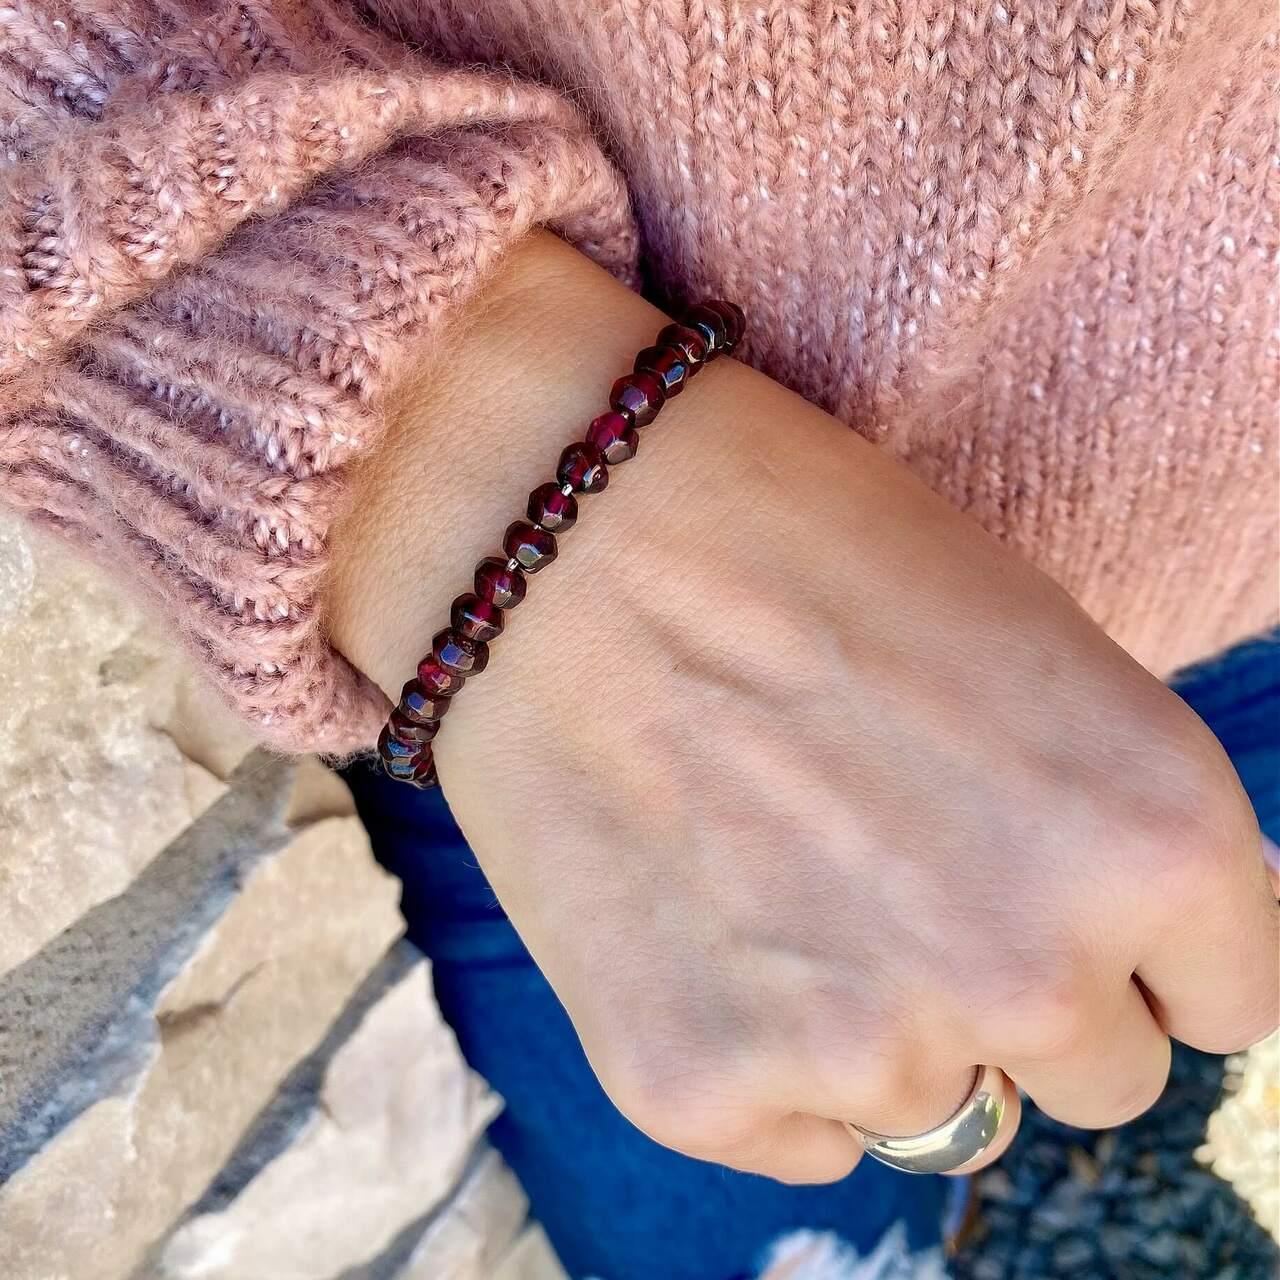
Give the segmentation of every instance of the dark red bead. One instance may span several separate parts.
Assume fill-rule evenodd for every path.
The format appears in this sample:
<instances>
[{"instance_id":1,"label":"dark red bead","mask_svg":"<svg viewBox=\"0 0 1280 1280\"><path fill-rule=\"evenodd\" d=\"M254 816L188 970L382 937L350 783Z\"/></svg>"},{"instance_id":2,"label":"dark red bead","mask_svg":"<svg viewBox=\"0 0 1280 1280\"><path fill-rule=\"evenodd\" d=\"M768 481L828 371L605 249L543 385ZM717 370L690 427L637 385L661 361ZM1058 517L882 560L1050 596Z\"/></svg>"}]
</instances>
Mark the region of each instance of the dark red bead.
<instances>
[{"instance_id":1,"label":"dark red bead","mask_svg":"<svg viewBox=\"0 0 1280 1280\"><path fill-rule=\"evenodd\" d=\"M409 780L419 789L428 789L438 785L438 777L433 754L428 749L417 763Z\"/></svg>"},{"instance_id":2,"label":"dark red bead","mask_svg":"<svg viewBox=\"0 0 1280 1280\"><path fill-rule=\"evenodd\" d=\"M385 759L394 760L417 759L422 749L421 744L402 739L395 734L389 722L383 727L378 742L378 753Z\"/></svg>"},{"instance_id":3,"label":"dark red bead","mask_svg":"<svg viewBox=\"0 0 1280 1280\"><path fill-rule=\"evenodd\" d=\"M481 673L488 664L488 648L484 643L467 639L447 628L437 633L433 640L432 655L437 663L447 671L464 677Z\"/></svg>"},{"instance_id":4,"label":"dark red bead","mask_svg":"<svg viewBox=\"0 0 1280 1280\"><path fill-rule=\"evenodd\" d=\"M681 393L689 373L689 366L682 353L676 347L655 345L644 349L636 357L634 370L638 373L645 372L653 374L661 384L665 395L669 398Z\"/></svg>"},{"instance_id":5,"label":"dark red bead","mask_svg":"<svg viewBox=\"0 0 1280 1280\"><path fill-rule=\"evenodd\" d=\"M407 781L412 780L414 770L420 760L422 752L429 749L420 744L406 742L395 736L389 724L382 729L377 746L379 756L385 771L394 778Z\"/></svg>"},{"instance_id":6,"label":"dark red bead","mask_svg":"<svg viewBox=\"0 0 1280 1280\"><path fill-rule=\"evenodd\" d=\"M745 333L746 327L746 319L744 311L737 304L721 300L716 300L703 304L715 311L724 319L726 330L726 338L723 350L727 353L735 348Z\"/></svg>"},{"instance_id":7,"label":"dark red bead","mask_svg":"<svg viewBox=\"0 0 1280 1280\"><path fill-rule=\"evenodd\" d=\"M503 609L468 592L456 598L451 607L451 628L464 638L487 643L501 634L504 624Z\"/></svg>"},{"instance_id":8,"label":"dark red bead","mask_svg":"<svg viewBox=\"0 0 1280 1280\"><path fill-rule=\"evenodd\" d=\"M562 452L556 474L561 484L567 484L578 492L595 493L602 491L608 484L608 470L600 450L593 444L582 442L570 445Z\"/></svg>"},{"instance_id":9,"label":"dark red bead","mask_svg":"<svg viewBox=\"0 0 1280 1280\"><path fill-rule=\"evenodd\" d=\"M700 304L689 309L683 317L683 323L699 332L707 343L708 351L707 360L713 359L724 350L728 335L725 319L720 313L705 304Z\"/></svg>"},{"instance_id":10,"label":"dark red bead","mask_svg":"<svg viewBox=\"0 0 1280 1280\"><path fill-rule=\"evenodd\" d=\"M624 416L635 426L642 427L652 422L665 402L666 397L661 383L652 373L631 373L619 379L614 383L610 396L610 406Z\"/></svg>"},{"instance_id":11,"label":"dark red bead","mask_svg":"<svg viewBox=\"0 0 1280 1280\"><path fill-rule=\"evenodd\" d=\"M427 693L416 680L412 680L404 685L398 710L408 719L418 723L427 723L437 721L446 713L451 704L448 697Z\"/></svg>"},{"instance_id":12,"label":"dark red bead","mask_svg":"<svg viewBox=\"0 0 1280 1280\"><path fill-rule=\"evenodd\" d=\"M382 766L387 775L398 781L411 783L419 762L415 760L393 760L383 756L381 760Z\"/></svg>"},{"instance_id":13,"label":"dark red bead","mask_svg":"<svg viewBox=\"0 0 1280 1280\"><path fill-rule=\"evenodd\" d=\"M475 592L480 599L503 609L513 608L524 599L527 587L527 580L519 567L510 567L507 560L496 557L486 557L478 563L475 572Z\"/></svg>"},{"instance_id":14,"label":"dark red bead","mask_svg":"<svg viewBox=\"0 0 1280 1280\"><path fill-rule=\"evenodd\" d=\"M417 670L417 679L425 693L445 697L451 697L462 688L465 682L463 677L440 664L433 655L427 655L419 664Z\"/></svg>"},{"instance_id":15,"label":"dark red bead","mask_svg":"<svg viewBox=\"0 0 1280 1280\"><path fill-rule=\"evenodd\" d=\"M560 484L547 482L534 489L530 494L527 510L529 520L548 532L562 534L572 528L576 522L578 514L577 502L572 494L565 495Z\"/></svg>"},{"instance_id":16,"label":"dark red bead","mask_svg":"<svg viewBox=\"0 0 1280 1280\"><path fill-rule=\"evenodd\" d=\"M555 537L550 533L526 521L515 521L507 528L502 545L504 552L528 573L538 572L557 557L557 546Z\"/></svg>"},{"instance_id":17,"label":"dark red bead","mask_svg":"<svg viewBox=\"0 0 1280 1280\"><path fill-rule=\"evenodd\" d=\"M684 324L674 323L664 327L657 336L657 344L674 348L681 353L689 367L691 377L705 360L708 353L707 339L699 331Z\"/></svg>"},{"instance_id":18,"label":"dark red bead","mask_svg":"<svg viewBox=\"0 0 1280 1280\"><path fill-rule=\"evenodd\" d=\"M586 434L586 442L597 449L608 464L613 465L633 458L638 448L639 434L622 414L612 411L600 415L592 421Z\"/></svg>"},{"instance_id":19,"label":"dark red bead","mask_svg":"<svg viewBox=\"0 0 1280 1280\"><path fill-rule=\"evenodd\" d=\"M422 723L412 719L398 708L391 713L388 724L393 736L403 743L422 745L431 741L439 730L439 720Z\"/></svg>"}]
</instances>

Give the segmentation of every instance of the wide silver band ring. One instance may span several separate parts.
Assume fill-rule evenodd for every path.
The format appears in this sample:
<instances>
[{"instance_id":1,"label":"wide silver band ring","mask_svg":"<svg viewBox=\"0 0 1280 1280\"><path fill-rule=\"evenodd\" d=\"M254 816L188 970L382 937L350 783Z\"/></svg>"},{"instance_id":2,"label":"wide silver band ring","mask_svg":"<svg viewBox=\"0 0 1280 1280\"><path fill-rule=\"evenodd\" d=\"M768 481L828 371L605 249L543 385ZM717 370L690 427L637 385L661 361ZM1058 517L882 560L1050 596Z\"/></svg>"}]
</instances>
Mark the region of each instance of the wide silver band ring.
<instances>
[{"instance_id":1,"label":"wide silver band ring","mask_svg":"<svg viewBox=\"0 0 1280 1280\"><path fill-rule=\"evenodd\" d=\"M863 1144L868 1154L886 1165L912 1173L961 1173L987 1151L998 1136L1007 1111L1009 1085L1004 1073L997 1067L981 1066L975 1070L974 1082L968 1097L951 1118L936 1127L918 1135L897 1137L870 1132L848 1122L847 1127Z\"/></svg>"}]
</instances>

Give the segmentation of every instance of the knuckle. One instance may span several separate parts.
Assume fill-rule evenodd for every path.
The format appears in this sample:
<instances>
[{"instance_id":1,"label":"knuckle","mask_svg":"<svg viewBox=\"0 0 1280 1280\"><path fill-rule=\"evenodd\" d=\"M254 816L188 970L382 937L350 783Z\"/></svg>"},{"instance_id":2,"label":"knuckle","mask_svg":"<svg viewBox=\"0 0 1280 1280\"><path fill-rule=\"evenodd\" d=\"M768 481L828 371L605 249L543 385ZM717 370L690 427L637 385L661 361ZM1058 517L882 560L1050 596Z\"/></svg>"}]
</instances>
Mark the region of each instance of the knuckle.
<instances>
[{"instance_id":1,"label":"knuckle","mask_svg":"<svg viewBox=\"0 0 1280 1280\"><path fill-rule=\"evenodd\" d=\"M1234 859L1228 856L1234 854L1240 843L1224 836L1230 824L1219 815L1227 803L1217 794L1192 803L1181 797L1183 803L1158 817L1150 817L1129 843L1140 847L1144 869L1154 867L1185 893L1196 894L1230 873ZM1185 899L1178 897L1170 900L1181 908Z\"/></svg>"},{"instance_id":2,"label":"knuckle","mask_svg":"<svg viewBox=\"0 0 1280 1280\"><path fill-rule=\"evenodd\" d=\"M798 1024L798 1042L804 1044L804 1058L814 1090L823 1099L844 1098L854 1107L878 1106L899 1096L912 1079L915 1063L905 1028L889 1017L865 1018L851 1016L848 1008L833 1008L827 1000L810 1001Z\"/></svg>"},{"instance_id":3,"label":"knuckle","mask_svg":"<svg viewBox=\"0 0 1280 1280\"><path fill-rule=\"evenodd\" d=\"M781 1164L775 1163L773 1167L761 1171L788 1186L801 1187L837 1183L848 1177L859 1162L862 1150L851 1141L847 1155L826 1163L807 1164L801 1167L789 1163Z\"/></svg>"},{"instance_id":4,"label":"knuckle","mask_svg":"<svg viewBox=\"0 0 1280 1280\"><path fill-rule=\"evenodd\" d=\"M1227 1055L1243 1052L1275 1032L1280 1021L1280 1010L1272 998L1251 998L1240 1008L1228 1011L1223 1024L1217 1028L1201 1029L1184 1037L1195 1047L1205 1052L1220 1055Z\"/></svg>"},{"instance_id":5,"label":"knuckle","mask_svg":"<svg viewBox=\"0 0 1280 1280\"><path fill-rule=\"evenodd\" d=\"M1237 873L1247 850L1250 857L1257 842L1256 817L1226 755L1204 727L1195 721L1165 748L1123 800L1122 811L1115 815L1122 846L1133 858L1129 864L1149 895L1152 872L1171 878L1175 886L1194 893L1220 877Z\"/></svg>"},{"instance_id":6,"label":"knuckle","mask_svg":"<svg viewBox=\"0 0 1280 1280\"><path fill-rule=\"evenodd\" d=\"M1025 961L1016 967L1014 976L999 1007L996 1026L1000 1049L1011 1062L1049 1062L1072 1056L1087 1047L1095 1019L1096 995L1080 967L1055 960Z\"/></svg>"},{"instance_id":7,"label":"knuckle","mask_svg":"<svg viewBox=\"0 0 1280 1280\"><path fill-rule=\"evenodd\" d=\"M1128 1123L1146 1112L1160 1099L1167 1085L1171 1059L1170 1045L1166 1039L1162 1055L1145 1064L1139 1069L1126 1072L1116 1072L1114 1078L1108 1081L1105 1091L1091 1101L1085 1113L1058 1117L1065 1122L1085 1128L1111 1128Z\"/></svg>"},{"instance_id":8,"label":"knuckle","mask_svg":"<svg viewBox=\"0 0 1280 1280\"><path fill-rule=\"evenodd\" d=\"M626 1062L603 1066L600 1077L618 1109L634 1124L660 1144L690 1154L708 1156L747 1150L753 1135L752 1111L741 1087L726 1068L709 1057L684 1050L646 1053Z\"/></svg>"},{"instance_id":9,"label":"knuckle","mask_svg":"<svg viewBox=\"0 0 1280 1280\"><path fill-rule=\"evenodd\" d=\"M1160 1099L1166 1087L1168 1071L1167 1064L1163 1072L1145 1077L1137 1077L1118 1093L1099 1122L1098 1127L1113 1127L1130 1122L1150 1109Z\"/></svg>"},{"instance_id":10,"label":"knuckle","mask_svg":"<svg viewBox=\"0 0 1280 1280\"><path fill-rule=\"evenodd\" d=\"M1265 1039L1275 1032L1280 1022L1280 1011L1272 1000L1243 1011L1225 1052L1232 1053L1242 1052Z\"/></svg>"}]
</instances>

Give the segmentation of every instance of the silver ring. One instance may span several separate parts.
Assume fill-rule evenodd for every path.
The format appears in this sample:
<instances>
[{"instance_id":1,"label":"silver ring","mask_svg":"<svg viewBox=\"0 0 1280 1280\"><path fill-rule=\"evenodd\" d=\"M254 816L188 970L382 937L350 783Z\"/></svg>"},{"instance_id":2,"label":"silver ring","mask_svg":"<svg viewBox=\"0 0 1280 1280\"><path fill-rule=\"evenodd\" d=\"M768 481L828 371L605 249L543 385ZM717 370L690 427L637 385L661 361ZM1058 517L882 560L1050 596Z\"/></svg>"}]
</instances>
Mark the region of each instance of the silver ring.
<instances>
[{"instance_id":1,"label":"silver ring","mask_svg":"<svg viewBox=\"0 0 1280 1280\"><path fill-rule=\"evenodd\" d=\"M1008 1083L1004 1073L997 1067L982 1066L975 1069L974 1082L966 1100L950 1118L936 1127L918 1135L896 1137L868 1131L846 1121L847 1127L863 1144L867 1153L877 1160L894 1168L913 1173L961 1173L988 1150L998 1135L1007 1111Z\"/></svg>"}]
</instances>

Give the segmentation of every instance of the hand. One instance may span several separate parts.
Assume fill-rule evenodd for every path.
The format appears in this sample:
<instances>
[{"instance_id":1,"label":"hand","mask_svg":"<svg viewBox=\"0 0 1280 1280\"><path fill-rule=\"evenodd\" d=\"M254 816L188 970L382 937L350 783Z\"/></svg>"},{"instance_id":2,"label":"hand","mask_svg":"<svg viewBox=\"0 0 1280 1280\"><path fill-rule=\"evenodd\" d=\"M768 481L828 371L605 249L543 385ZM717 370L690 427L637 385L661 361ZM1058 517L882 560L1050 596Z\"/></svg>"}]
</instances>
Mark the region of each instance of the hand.
<instances>
[{"instance_id":1,"label":"hand","mask_svg":"<svg viewBox=\"0 0 1280 1280\"><path fill-rule=\"evenodd\" d=\"M799 1182L841 1177L861 1153L841 1119L884 1133L919 1133L955 1111L979 1062L1000 1065L1047 1112L1076 1126L1116 1125L1151 1105L1167 1078L1171 1035L1216 1053L1241 1049L1277 1024L1276 916L1251 812L1222 750L1189 709L1106 638L1059 589L839 423L743 365L721 360L669 405L603 494L582 499L582 516L495 644L488 672L461 694L437 741L438 768L452 808L512 919L571 1015L598 1076L622 1111L659 1141L693 1155ZM339 645L393 695L502 529L663 318L565 247L543 235L516 252L439 361L405 384L391 437L359 478L356 509L336 535L331 627Z\"/></svg>"}]
</instances>

